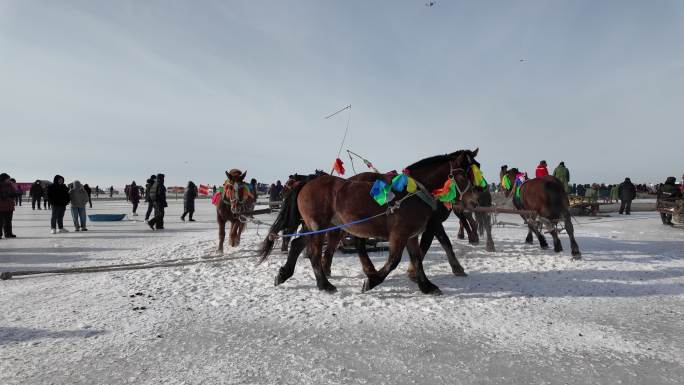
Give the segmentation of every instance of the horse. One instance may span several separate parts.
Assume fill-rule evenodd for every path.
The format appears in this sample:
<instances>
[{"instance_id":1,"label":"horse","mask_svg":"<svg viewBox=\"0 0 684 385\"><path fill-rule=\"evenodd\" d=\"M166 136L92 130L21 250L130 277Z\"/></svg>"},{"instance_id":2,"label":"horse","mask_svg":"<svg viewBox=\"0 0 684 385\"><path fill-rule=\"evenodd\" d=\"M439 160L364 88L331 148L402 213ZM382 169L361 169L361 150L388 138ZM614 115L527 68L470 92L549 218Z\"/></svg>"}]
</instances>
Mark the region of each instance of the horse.
<instances>
[{"instance_id":1,"label":"horse","mask_svg":"<svg viewBox=\"0 0 684 385\"><path fill-rule=\"evenodd\" d=\"M420 238L420 246L423 257L427 252L436 236L446 254L454 276L467 276L466 272L457 259L451 242L444 228L443 224L453 211L462 223L468 219L460 204L453 205L452 209L447 208L444 204L438 202L436 207L429 219L425 229ZM342 236L340 229L327 233L327 246L323 255L323 267L325 275L331 277L332 257ZM355 237L355 244L365 275L371 275L377 273L367 253L366 246L366 239ZM385 175L372 172L364 172L351 177L347 180L373 182L379 178L387 177ZM479 242L477 233L472 230L468 230L470 243L476 244ZM408 275L411 280L416 280L414 265L409 263ZM479 191L474 182L467 184L463 192L471 189ZM473 179L472 171L468 169L467 174L468 178ZM479 150L475 149L473 159ZM480 166L478 162L474 161L475 165Z\"/></svg>"},{"instance_id":2,"label":"horse","mask_svg":"<svg viewBox=\"0 0 684 385\"><path fill-rule=\"evenodd\" d=\"M227 222L230 221L231 225L229 242L231 247L235 247L239 245L241 236L245 226L244 216L249 214L253 210L256 199L252 192L247 188L248 184L243 181L248 173L235 169L226 172L227 179L224 185L224 191L216 202L217 221L219 232L219 237L218 252L222 254L225 237L225 227Z\"/></svg>"},{"instance_id":3,"label":"horse","mask_svg":"<svg viewBox=\"0 0 684 385\"><path fill-rule=\"evenodd\" d=\"M501 167L500 176L506 198L511 198L516 209L535 211L540 220L527 216L521 215L528 225L528 233L525 242L529 244L533 243L533 232L537 237L542 249L548 249L548 244L544 236L540 231L540 224L546 224L553 239L555 252L562 252L562 245L558 235L557 223L563 221L565 230L570 238L572 259L576 260L581 259L581 254L574 236L574 231L569 210L569 200L563 184L556 178L552 176L546 176L525 181L517 168L508 169L505 165Z\"/></svg>"},{"instance_id":4,"label":"horse","mask_svg":"<svg viewBox=\"0 0 684 385\"><path fill-rule=\"evenodd\" d=\"M309 180L310 180L319 175L327 174L324 171L316 169L314 174L303 175L301 174L295 174L291 175L283 186L282 199L283 202L289 199L293 190L296 190ZM285 230L288 234L295 233L300 224L299 221L294 221L290 223L287 223L287 227ZM291 237L282 237L281 252L287 252L288 250ZM296 201L293 205L288 206L290 210L296 209Z\"/></svg>"},{"instance_id":5,"label":"horse","mask_svg":"<svg viewBox=\"0 0 684 385\"><path fill-rule=\"evenodd\" d=\"M369 196L374 183L348 180L328 175L320 175L292 192L296 194L297 214L304 222L303 233L314 232L293 240L286 263L280 269L275 278L275 285L280 285L293 275L298 256L306 246L319 289L333 293L336 289L328 280L324 272L321 259L324 234L316 232L334 225L347 224L343 230L359 238L383 238L389 241L389 256L383 267L375 272L367 275L362 290L367 291L382 283L388 275L399 264L404 248L408 249L411 261L415 269L419 289L426 294L441 294L440 289L426 278L422 263L423 255L417 237L423 232L432 213L432 208L414 193L398 192L394 201L382 207ZM429 191L455 185L459 191L465 191L469 183L464 170L475 164L474 158L477 152L465 150L449 154L426 158L407 167L411 177L418 181ZM261 251L262 261L266 259L272 250L277 233L284 228L286 220L278 221L271 227L268 237L264 241ZM461 198L461 204L470 207L476 206L476 197L470 192L465 192ZM282 204L291 205L291 199ZM289 211L283 210L283 215Z\"/></svg>"},{"instance_id":6,"label":"horse","mask_svg":"<svg viewBox=\"0 0 684 385\"><path fill-rule=\"evenodd\" d=\"M485 250L489 252L494 252L495 248L492 236L492 225L490 213L476 212L474 218L470 215L464 213L466 220L461 219L459 230L456 236L460 239L465 239L464 230L468 233L469 243L474 244L478 243L473 241L474 236L471 233L479 234L481 236L486 234L486 243ZM488 188L483 188L478 186L474 188L479 192L478 207L492 207L492 195Z\"/></svg>"}]
</instances>

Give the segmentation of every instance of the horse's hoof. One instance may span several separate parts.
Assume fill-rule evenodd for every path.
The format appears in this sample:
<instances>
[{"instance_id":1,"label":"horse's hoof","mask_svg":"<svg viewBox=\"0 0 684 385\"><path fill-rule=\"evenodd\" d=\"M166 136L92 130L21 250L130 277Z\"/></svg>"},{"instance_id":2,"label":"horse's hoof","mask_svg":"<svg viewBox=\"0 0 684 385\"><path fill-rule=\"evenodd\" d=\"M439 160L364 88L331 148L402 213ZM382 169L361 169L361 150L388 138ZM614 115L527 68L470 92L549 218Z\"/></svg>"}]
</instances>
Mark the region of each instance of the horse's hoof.
<instances>
[{"instance_id":1,"label":"horse's hoof","mask_svg":"<svg viewBox=\"0 0 684 385\"><path fill-rule=\"evenodd\" d=\"M422 293L432 295L438 296L443 294L441 290L436 286L431 284L424 288L421 288Z\"/></svg>"},{"instance_id":2,"label":"horse's hoof","mask_svg":"<svg viewBox=\"0 0 684 385\"><path fill-rule=\"evenodd\" d=\"M280 274L277 274L275 277L274 287L275 286L277 286L285 282L284 278L283 280Z\"/></svg>"},{"instance_id":3,"label":"horse's hoof","mask_svg":"<svg viewBox=\"0 0 684 385\"><path fill-rule=\"evenodd\" d=\"M411 273L407 274L409 279L413 282L416 283L418 282L417 278L415 274L409 274Z\"/></svg>"},{"instance_id":4,"label":"horse's hoof","mask_svg":"<svg viewBox=\"0 0 684 385\"><path fill-rule=\"evenodd\" d=\"M365 279L367 280L364 280L364 283L362 287L362 293L364 293L372 289L372 287L370 285L369 279Z\"/></svg>"},{"instance_id":5,"label":"horse's hoof","mask_svg":"<svg viewBox=\"0 0 684 385\"><path fill-rule=\"evenodd\" d=\"M333 285L328 282L328 283L321 285L318 286L319 290L324 291L328 293L333 293L337 291L337 288Z\"/></svg>"},{"instance_id":6,"label":"horse's hoof","mask_svg":"<svg viewBox=\"0 0 684 385\"><path fill-rule=\"evenodd\" d=\"M582 259L581 254L582 253L578 250L574 251L572 251L572 260L580 260Z\"/></svg>"},{"instance_id":7,"label":"horse's hoof","mask_svg":"<svg viewBox=\"0 0 684 385\"><path fill-rule=\"evenodd\" d=\"M456 276L462 277L466 277L469 275L463 270L454 270L456 271L452 271L455 277Z\"/></svg>"},{"instance_id":8,"label":"horse's hoof","mask_svg":"<svg viewBox=\"0 0 684 385\"><path fill-rule=\"evenodd\" d=\"M557 254L558 253L562 251L564 250L561 248L554 248L554 250Z\"/></svg>"},{"instance_id":9,"label":"horse's hoof","mask_svg":"<svg viewBox=\"0 0 684 385\"><path fill-rule=\"evenodd\" d=\"M495 248L493 244L491 245L487 244L485 250L488 252L495 252Z\"/></svg>"},{"instance_id":10,"label":"horse's hoof","mask_svg":"<svg viewBox=\"0 0 684 385\"><path fill-rule=\"evenodd\" d=\"M469 244L474 245L479 245L479 241L477 240L473 240L475 241L469 241Z\"/></svg>"},{"instance_id":11,"label":"horse's hoof","mask_svg":"<svg viewBox=\"0 0 684 385\"><path fill-rule=\"evenodd\" d=\"M549 248L548 244L543 244L539 246L542 247L540 248L545 250Z\"/></svg>"},{"instance_id":12,"label":"horse's hoof","mask_svg":"<svg viewBox=\"0 0 684 385\"><path fill-rule=\"evenodd\" d=\"M462 234L457 234L457 238L463 240L461 239L465 239L465 236Z\"/></svg>"}]
</instances>

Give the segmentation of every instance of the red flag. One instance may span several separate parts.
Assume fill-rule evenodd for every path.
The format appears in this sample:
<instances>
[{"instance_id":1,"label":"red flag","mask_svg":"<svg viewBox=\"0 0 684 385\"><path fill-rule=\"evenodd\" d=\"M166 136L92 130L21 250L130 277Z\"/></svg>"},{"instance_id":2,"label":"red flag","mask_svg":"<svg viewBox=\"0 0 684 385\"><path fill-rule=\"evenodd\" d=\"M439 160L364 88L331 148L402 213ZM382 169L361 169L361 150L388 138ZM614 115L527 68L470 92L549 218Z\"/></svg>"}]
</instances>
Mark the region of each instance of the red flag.
<instances>
[{"instance_id":1,"label":"red flag","mask_svg":"<svg viewBox=\"0 0 684 385\"><path fill-rule=\"evenodd\" d=\"M208 185L204 185L200 184L198 189L198 193L201 195L208 195L209 193L209 187Z\"/></svg>"},{"instance_id":2,"label":"red flag","mask_svg":"<svg viewBox=\"0 0 684 385\"><path fill-rule=\"evenodd\" d=\"M336 172L340 175L344 175L345 171L342 160L339 158L337 158L333 165L333 170Z\"/></svg>"}]
</instances>

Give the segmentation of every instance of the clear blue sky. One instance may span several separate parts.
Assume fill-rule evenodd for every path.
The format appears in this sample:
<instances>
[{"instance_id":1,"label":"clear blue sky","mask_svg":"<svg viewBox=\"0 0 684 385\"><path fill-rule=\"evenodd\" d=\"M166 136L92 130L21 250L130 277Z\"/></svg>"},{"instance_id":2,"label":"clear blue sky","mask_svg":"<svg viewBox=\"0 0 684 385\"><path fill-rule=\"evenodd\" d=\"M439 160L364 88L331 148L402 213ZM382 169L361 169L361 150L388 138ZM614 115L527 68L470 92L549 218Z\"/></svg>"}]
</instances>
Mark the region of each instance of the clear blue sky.
<instances>
[{"instance_id":1,"label":"clear blue sky","mask_svg":"<svg viewBox=\"0 0 684 385\"><path fill-rule=\"evenodd\" d=\"M346 147L363 154L383 170L397 169L426 156L479 146L485 177L494 182L503 163L532 171L538 161L545 158L552 168L564 159L575 182L617 182L629 175L635 182L657 181L684 173L684 48L684 1L440 1L428 8L423 1L65 1L0 0L0 126L2 130L2 169L21 180L50 179L56 173L92 184L120 186L134 179L139 183L152 173L165 172L170 185L222 182L224 169L248 169L250 175L267 182L295 173L331 168L348 115L324 121L323 116L352 103L351 125Z\"/></svg>"}]
</instances>

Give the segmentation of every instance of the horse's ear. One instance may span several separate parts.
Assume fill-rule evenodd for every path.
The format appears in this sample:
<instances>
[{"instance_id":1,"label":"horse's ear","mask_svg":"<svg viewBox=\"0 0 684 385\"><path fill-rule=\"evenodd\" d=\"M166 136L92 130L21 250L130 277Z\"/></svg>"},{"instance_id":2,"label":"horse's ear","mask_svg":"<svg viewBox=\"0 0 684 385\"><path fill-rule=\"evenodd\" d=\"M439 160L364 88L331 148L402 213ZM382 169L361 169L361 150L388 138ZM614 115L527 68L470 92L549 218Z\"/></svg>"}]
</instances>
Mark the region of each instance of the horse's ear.
<instances>
[{"instance_id":1,"label":"horse's ear","mask_svg":"<svg viewBox=\"0 0 684 385\"><path fill-rule=\"evenodd\" d=\"M479 151L479 147L477 148L476 149L472 151L472 157L477 157Z\"/></svg>"}]
</instances>

